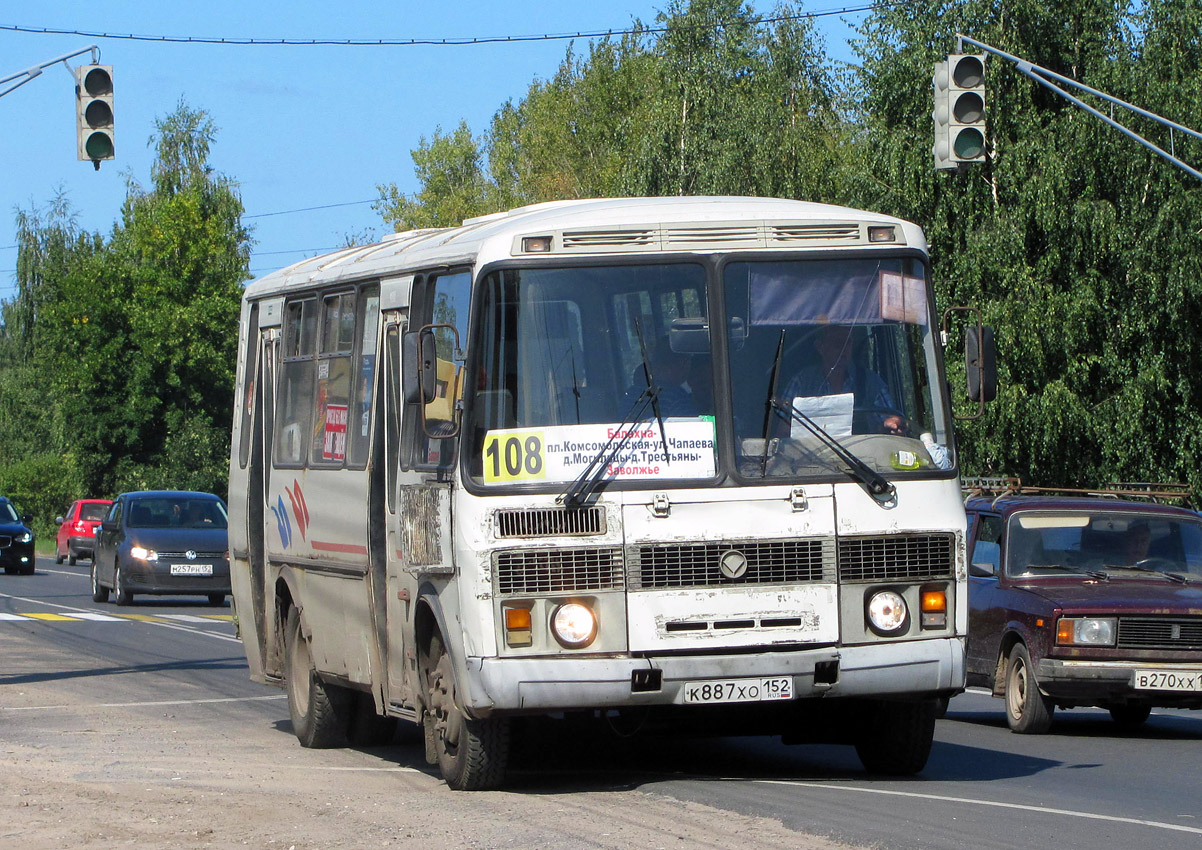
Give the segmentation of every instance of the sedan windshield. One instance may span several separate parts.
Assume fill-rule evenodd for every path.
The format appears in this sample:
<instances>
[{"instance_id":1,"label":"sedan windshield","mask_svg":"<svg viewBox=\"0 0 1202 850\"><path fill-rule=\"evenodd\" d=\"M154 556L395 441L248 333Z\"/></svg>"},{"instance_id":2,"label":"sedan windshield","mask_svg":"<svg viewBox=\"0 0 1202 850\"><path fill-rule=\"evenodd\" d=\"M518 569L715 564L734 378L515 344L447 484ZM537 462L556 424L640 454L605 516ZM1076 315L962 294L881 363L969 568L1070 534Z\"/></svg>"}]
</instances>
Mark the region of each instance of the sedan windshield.
<instances>
[{"instance_id":1,"label":"sedan windshield","mask_svg":"<svg viewBox=\"0 0 1202 850\"><path fill-rule=\"evenodd\" d=\"M16 512L10 503L6 502L0 502L0 522L18 522L18 517Z\"/></svg>"},{"instance_id":2,"label":"sedan windshield","mask_svg":"<svg viewBox=\"0 0 1202 850\"><path fill-rule=\"evenodd\" d=\"M221 502L215 500L184 497L149 497L134 500L130 503L128 526L132 528L202 528L223 529L227 527L226 513Z\"/></svg>"},{"instance_id":3,"label":"sedan windshield","mask_svg":"<svg viewBox=\"0 0 1202 850\"><path fill-rule=\"evenodd\" d=\"M1190 578L1202 577L1202 522L1182 517L1149 513L1062 511L1058 512L1023 512L1014 515L1009 524L1006 560L1006 572L1013 577L1029 577L1062 573L1066 567L1079 571L1102 572L1113 578L1138 578L1150 573L1193 574Z\"/></svg>"}]
</instances>

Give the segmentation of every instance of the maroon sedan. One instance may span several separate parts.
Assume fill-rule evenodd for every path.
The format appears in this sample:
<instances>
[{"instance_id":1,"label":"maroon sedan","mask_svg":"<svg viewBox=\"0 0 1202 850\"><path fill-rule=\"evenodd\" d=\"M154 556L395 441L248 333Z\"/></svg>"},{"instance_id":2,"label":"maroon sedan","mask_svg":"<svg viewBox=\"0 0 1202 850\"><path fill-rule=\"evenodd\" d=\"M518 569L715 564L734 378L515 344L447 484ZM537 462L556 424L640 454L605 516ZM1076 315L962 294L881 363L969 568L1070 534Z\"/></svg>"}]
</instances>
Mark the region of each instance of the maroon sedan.
<instances>
[{"instance_id":1,"label":"maroon sedan","mask_svg":"<svg viewBox=\"0 0 1202 850\"><path fill-rule=\"evenodd\" d=\"M1202 521L1195 512L1150 502L1093 496L1057 497L1019 492L995 498L971 498L967 504L970 548L969 627L966 664L968 684L986 687L1004 700L1008 726L1017 733L1041 733L1049 730L1055 708L1104 707L1121 726L1132 728L1146 721L1152 707L1202 708Z\"/></svg>"}]
</instances>

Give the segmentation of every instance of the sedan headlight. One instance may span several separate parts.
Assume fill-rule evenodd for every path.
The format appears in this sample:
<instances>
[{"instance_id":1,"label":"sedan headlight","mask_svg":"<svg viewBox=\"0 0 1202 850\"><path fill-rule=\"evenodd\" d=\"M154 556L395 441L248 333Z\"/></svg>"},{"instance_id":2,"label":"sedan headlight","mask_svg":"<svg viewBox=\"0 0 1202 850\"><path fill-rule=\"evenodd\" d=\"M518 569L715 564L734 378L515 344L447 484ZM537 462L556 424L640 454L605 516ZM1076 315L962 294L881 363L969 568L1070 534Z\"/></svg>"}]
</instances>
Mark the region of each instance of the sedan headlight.
<instances>
[{"instance_id":1,"label":"sedan headlight","mask_svg":"<svg viewBox=\"0 0 1202 850\"><path fill-rule=\"evenodd\" d=\"M1117 618L1075 618L1063 617L1058 621L1056 641L1058 645L1081 646L1114 646L1116 641Z\"/></svg>"},{"instance_id":2,"label":"sedan headlight","mask_svg":"<svg viewBox=\"0 0 1202 850\"><path fill-rule=\"evenodd\" d=\"M569 602L557 607L551 618L551 630L557 641L566 648L575 649L584 648L591 644L597 635L598 625L596 614L586 605L576 602Z\"/></svg>"},{"instance_id":3,"label":"sedan headlight","mask_svg":"<svg viewBox=\"0 0 1202 850\"><path fill-rule=\"evenodd\" d=\"M150 561L158 561L158 556L157 551L138 546L133 546L130 550L131 557L141 560Z\"/></svg>"},{"instance_id":4,"label":"sedan headlight","mask_svg":"<svg viewBox=\"0 0 1202 850\"><path fill-rule=\"evenodd\" d=\"M31 532L27 532L23 534L16 537L16 541L20 543L28 543L33 542L34 536Z\"/></svg>"},{"instance_id":5,"label":"sedan headlight","mask_svg":"<svg viewBox=\"0 0 1202 850\"><path fill-rule=\"evenodd\" d=\"M867 603L867 616L869 625L873 631L882 636L893 636L901 633L907 628L909 619L908 608L901 594L892 590L881 590L872 594Z\"/></svg>"}]
</instances>

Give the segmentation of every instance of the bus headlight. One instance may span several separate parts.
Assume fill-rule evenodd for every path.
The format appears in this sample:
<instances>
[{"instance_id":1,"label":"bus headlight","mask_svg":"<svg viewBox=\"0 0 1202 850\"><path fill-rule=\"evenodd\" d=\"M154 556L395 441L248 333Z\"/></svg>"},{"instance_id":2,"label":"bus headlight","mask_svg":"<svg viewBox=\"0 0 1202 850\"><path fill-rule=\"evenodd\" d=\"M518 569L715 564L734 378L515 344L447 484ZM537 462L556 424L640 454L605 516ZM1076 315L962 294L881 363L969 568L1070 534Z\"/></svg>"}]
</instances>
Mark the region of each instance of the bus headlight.
<instances>
[{"instance_id":1,"label":"bus headlight","mask_svg":"<svg viewBox=\"0 0 1202 850\"><path fill-rule=\"evenodd\" d=\"M551 631L558 642L566 648L575 649L585 648L591 644L597 635L598 625L596 614L586 605L576 602L568 602L557 607L551 618Z\"/></svg>"},{"instance_id":2,"label":"bus headlight","mask_svg":"<svg viewBox=\"0 0 1202 850\"><path fill-rule=\"evenodd\" d=\"M892 590L881 590L872 594L867 603L867 616L870 627L876 633L883 636L891 636L901 633L907 627L909 618L907 606L901 594Z\"/></svg>"},{"instance_id":3,"label":"bus headlight","mask_svg":"<svg viewBox=\"0 0 1202 850\"><path fill-rule=\"evenodd\" d=\"M1057 627L1057 645L1111 646L1115 644L1116 618L1060 618Z\"/></svg>"}]
</instances>

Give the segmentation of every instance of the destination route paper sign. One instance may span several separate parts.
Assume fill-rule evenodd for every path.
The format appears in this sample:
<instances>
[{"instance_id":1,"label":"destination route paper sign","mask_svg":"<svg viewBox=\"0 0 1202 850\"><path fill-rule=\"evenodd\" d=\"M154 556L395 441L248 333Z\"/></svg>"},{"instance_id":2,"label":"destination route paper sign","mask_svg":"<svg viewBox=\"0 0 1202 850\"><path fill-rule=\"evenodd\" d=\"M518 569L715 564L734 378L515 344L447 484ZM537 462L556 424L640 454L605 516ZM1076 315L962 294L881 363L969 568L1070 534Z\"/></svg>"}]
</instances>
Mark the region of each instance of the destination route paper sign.
<instances>
[{"instance_id":1,"label":"destination route paper sign","mask_svg":"<svg viewBox=\"0 0 1202 850\"><path fill-rule=\"evenodd\" d=\"M485 484L501 484L531 482L570 482L577 478L604 447L606 459L626 434L618 423L554 426L538 428L493 430L486 433L483 444ZM654 421L638 423L627 427L629 438L607 466L601 479L705 479L715 476L714 423L711 418L665 419L668 453L666 457L658 423Z\"/></svg>"}]
</instances>

